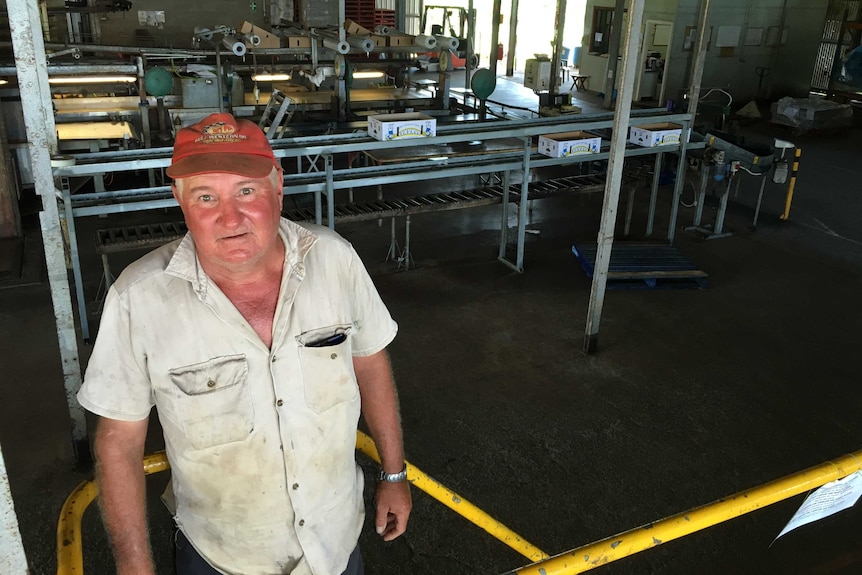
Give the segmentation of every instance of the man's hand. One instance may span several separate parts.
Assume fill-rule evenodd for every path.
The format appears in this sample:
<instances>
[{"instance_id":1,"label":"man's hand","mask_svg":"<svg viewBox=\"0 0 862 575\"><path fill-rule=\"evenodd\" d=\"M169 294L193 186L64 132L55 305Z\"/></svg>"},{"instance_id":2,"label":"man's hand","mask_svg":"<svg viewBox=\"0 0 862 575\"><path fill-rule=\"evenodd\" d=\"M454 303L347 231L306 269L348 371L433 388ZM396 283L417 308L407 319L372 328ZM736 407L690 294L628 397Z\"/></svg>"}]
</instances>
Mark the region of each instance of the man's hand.
<instances>
[{"instance_id":1,"label":"man's hand","mask_svg":"<svg viewBox=\"0 0 862 575\"><path fill-rule=\"evenodd\" d=\"M376 515L375 524L377 533L382 536L384 541L392 541L398 537L406 531L409 515L412 508L412 502L408 481L392 483L382 481L377 485L376 498Z\"/></svg>"}]
</instances>

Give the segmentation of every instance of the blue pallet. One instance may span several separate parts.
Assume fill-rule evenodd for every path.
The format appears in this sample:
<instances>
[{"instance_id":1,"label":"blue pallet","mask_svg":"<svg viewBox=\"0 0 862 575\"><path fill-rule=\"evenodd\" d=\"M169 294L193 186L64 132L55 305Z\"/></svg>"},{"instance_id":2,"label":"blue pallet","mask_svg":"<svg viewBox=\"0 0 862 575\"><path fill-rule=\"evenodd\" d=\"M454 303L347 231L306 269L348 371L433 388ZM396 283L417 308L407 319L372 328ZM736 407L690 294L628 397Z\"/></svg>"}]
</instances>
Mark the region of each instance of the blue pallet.
<instances>
[{"instance_id":1,"label":"blue pallet","mask_svg":"<svg viewBox=\"0 0 862 575\"><path fill-rule=\"evenodd\" d=\"M661 243L630 243L620 242L613 245L607 279L607 289L702 289L708 286L708 275L683 256L675 247ZM572 245L572 251L580 264L590 278L594 275L597 247L592 245L588 246Z\"/></svg>"}]
</instances>

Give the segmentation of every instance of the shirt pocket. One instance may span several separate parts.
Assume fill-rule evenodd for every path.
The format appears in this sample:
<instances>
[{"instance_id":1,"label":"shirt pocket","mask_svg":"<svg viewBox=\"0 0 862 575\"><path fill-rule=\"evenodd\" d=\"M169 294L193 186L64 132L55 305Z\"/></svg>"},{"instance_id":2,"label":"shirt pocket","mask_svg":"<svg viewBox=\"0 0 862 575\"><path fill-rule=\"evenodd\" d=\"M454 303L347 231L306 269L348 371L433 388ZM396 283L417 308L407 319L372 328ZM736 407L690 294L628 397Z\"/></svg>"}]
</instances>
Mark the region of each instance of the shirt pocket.
<instances>
[{"instance_id":1,"label":"shirt pocket","mask_svg":"<svg viewBox=\"0 0 862 575\"><path fill-rule=\"evenodd\" d=\"M340 404L356 399L358 395L358 390L353 369L350 335L351 325L335 325L307 331L296 337L303 380L303 386L306 405L317 413L322 413ZM339 341L339 343L320 346L320 342Z\"/></svg>"},{"instance_id":2,"label":"shirt pocket","mask_svg":"<svg viewBox=\"0 0 862 575\"><path fill-rule=\"evenodd\" d=\"M176 389L176 411L188 441L196 449L203 449L246 439L253 430L253 407L248 385L248 365L244 355L232 355L214 358L204 362L171 369L168 374Z\"/></svg>"}]
</instances>

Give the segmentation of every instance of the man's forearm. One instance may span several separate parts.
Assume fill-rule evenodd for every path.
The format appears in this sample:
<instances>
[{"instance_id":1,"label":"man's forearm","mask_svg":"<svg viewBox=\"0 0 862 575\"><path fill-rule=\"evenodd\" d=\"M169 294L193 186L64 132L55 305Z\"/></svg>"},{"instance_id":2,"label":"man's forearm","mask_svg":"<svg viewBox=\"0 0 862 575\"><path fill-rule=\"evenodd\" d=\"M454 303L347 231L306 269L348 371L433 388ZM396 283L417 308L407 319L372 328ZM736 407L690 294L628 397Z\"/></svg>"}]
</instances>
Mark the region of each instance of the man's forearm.
<instances>
[{"instance_id":1,"label":"man's forearm","mask_svg":"<svg viewBox=\"0 0 862 575\"><path fill-rule=\"evenodd\" d=\"M404 452L397 394L387 354L384 350L373 356L355 359L354 364L362 400L362 412L381 459L382 469L388 473L396 473L402 470L404 462Z\"/></svg>"},{"instance_id":2,"label":"man's forearm","mask_svg":"<svg viewBox=\"0 0 862 575\"><path fill-rule=\"evenodd\" d=\"M151 575L154 571L147 526L145 474L142 467L143 444L146 434L146 422L119 422L103 419L97 432L96 447L100 493L100 506L105 526L111 541L116 562L118 575Z\"/></svg>"}]
</instances>

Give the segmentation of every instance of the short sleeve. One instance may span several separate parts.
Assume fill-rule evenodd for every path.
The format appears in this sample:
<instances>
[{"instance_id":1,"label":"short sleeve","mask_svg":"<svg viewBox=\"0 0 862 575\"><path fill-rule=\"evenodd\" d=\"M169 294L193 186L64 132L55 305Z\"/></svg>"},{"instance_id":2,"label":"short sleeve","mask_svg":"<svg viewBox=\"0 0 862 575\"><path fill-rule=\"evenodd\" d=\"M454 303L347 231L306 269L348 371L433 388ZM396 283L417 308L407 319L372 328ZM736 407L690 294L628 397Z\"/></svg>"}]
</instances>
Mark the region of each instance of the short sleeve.
<instances>
[{"instance_id":1,"label":"short sleeve","mask_svg":"<svg viewBox=\"0 0 862 575\"><path fill-rule=\"evenodd\" d=\"M154 404L152 389L146 369L146 358L143 351L136 351L132 334L134 327L130 317L127 293L120 294L113 285L107 295L96 341L87 367L83 384L77 395L78 401L85 409L106 418L129 421L138 421L147 418Z\"/></svg>"},{"instance_id":2,"label":"short sleeve","mask_svg":"<svg viewBox=\"0 0 862 575\"><path fill-rule=\"evenodd\" d=\"M372 280L360 258L351 245L350 250L351 260L347 270L350 276L348 285L352 285L352 296L354 316L354 330L352 334L354 356L367 356L372 355L384 349L394 338L397 333L398 327L381 298Z\"/></svg>"}]
</instances>

